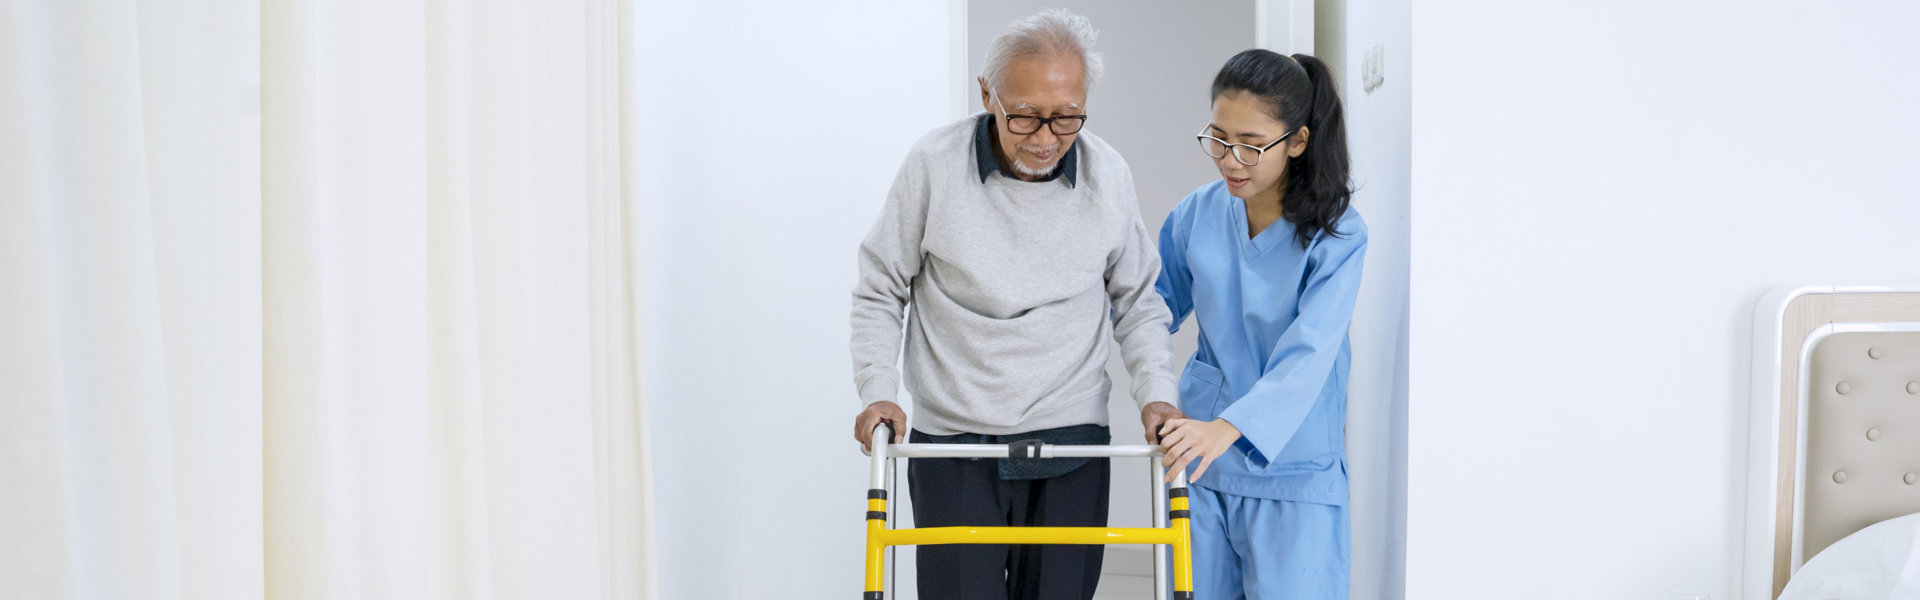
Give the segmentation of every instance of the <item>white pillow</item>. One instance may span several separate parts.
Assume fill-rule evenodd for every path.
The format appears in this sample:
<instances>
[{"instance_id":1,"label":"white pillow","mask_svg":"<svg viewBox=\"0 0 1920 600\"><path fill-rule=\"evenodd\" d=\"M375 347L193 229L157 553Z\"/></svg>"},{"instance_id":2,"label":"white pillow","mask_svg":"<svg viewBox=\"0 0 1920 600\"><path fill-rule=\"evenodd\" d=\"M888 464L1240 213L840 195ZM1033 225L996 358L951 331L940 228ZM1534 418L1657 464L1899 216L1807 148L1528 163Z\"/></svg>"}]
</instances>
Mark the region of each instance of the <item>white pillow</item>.
<instances>
[{"instance_id":1,"label":"white pillow","mask_svg":"<svg viewBox=\"0 0 1920 600\"><path fill-rule=\"evenodd\" d=\"M1920 512L1877 523L1846 537L1823 550L1794 573L1779 600L1861 600L1920 599Z\"/></svg>"}]
</instances>

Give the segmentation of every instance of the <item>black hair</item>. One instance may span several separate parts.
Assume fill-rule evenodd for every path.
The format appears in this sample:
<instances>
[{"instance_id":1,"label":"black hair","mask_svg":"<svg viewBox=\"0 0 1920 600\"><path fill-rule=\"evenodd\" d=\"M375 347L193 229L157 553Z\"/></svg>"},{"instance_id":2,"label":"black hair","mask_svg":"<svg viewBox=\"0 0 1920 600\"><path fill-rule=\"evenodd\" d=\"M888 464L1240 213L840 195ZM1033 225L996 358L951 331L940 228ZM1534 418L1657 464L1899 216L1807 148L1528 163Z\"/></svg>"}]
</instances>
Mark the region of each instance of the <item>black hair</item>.
<instances>
[{"instance_id":1,"label":"black hair","mask_svg":"<svg viewBox=\"0 0 1920 600\"><path fill-rule=\"evenodd\" d=\"M1210 99L1215 101L1228 92L1246 92L1259 99L1277 121L1296 128L1306 126L1309 132L1306 150L1298 157L1288 159L1288 181L1282 193L1283 218L1295 225L1295 238L1304 249L1322 229L1337 237L1342 234L1333 227L1348 209L1353 191L1342 104L1335 89L1333 75L1324 63L1311 55L1297 54L1290 57L1260 48L1242 52L1229 59L1213 81Z\"/></svg>"}]
</instances>

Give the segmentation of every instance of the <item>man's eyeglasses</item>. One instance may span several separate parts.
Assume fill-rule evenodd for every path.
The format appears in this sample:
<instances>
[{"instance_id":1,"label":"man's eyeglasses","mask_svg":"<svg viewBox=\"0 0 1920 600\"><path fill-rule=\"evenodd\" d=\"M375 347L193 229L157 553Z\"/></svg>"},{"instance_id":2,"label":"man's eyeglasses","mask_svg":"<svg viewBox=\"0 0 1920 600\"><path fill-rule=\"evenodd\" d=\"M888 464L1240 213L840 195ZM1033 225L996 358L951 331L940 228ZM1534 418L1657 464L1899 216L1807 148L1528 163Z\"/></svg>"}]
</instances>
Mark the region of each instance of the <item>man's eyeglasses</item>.
<instances>
[{"instance_id":1,"label":"man's eyeglasses","mask_svg":"<svg viewBox=\"0 0 1920 600\"><path fill-rule=\"evenodd\" d=\"M1043 118L1035 116L1007 114L1004 105L1000 105L1002 115L1006 120L1009 131L1014 134L1025 135L1036 133L1042 126L1046 126L1057 136L1073 135L1082 129L1087 118L1087 115L1061 115ZM999 106L999 99L995 97L995 103Z\"/></svg>"}]
</instances>

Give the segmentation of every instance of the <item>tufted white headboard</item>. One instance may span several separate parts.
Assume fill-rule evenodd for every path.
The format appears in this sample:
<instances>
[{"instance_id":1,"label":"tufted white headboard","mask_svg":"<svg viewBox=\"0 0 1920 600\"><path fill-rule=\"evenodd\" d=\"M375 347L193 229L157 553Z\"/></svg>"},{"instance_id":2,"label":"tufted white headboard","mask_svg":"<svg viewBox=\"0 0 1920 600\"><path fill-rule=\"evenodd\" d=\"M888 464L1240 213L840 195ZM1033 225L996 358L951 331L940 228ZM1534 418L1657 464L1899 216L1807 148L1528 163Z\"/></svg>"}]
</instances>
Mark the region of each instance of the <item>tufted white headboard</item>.
<instances>
[{"instance_id":1,"label":"tufted white headboard","mask_svg":"<svg viewBox=\"0 0 1920 600\"><path fill-rule=\"evenodd\" d=\"M1807 287L1778 289L1763 298L1755 313L1748 515L1741 599L1770 600L1779 595L1791 573L1820 550L1861 528L1886 519L1920 511L1920 286L1912 287Z\"/></svg>"}]
</instances>

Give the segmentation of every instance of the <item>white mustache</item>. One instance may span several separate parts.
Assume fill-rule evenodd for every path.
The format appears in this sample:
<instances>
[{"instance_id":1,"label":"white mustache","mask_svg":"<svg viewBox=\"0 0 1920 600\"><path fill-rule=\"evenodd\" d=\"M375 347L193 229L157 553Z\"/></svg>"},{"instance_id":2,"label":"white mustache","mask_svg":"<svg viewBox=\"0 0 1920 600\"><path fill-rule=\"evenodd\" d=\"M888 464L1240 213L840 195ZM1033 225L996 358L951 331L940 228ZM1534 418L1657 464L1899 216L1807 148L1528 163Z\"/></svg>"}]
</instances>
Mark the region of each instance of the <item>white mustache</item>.
<instances>
[{"instance_id":1,"label":"white mustache","mask_svg":"<svg viewBox=\"0 0 1920 600\"><path fill-rule=\"evenodd\" d=\"M1057 143L1045 146L1016 145L1019 150L1032 154L1050 153L1058 150L1061 144Z\"/></svg>"},{"instance_id":2,"label":"white mustache","mask_svg":"<svg viewBox=\"0 0 1920 600\"><path fill-rule=\"evenodd\" d=\"M1033 177L1045 177L1052 172L1052 168L1037 168L1026 163L1018 157L1013 157L1013 169L1026 176ZM1057 152L1061 145L1057 142L1051 145L1037 146L1021 144L1016 144L1017 149L1024 152L1034 154Z\"/></svg>"}]
</instances>

